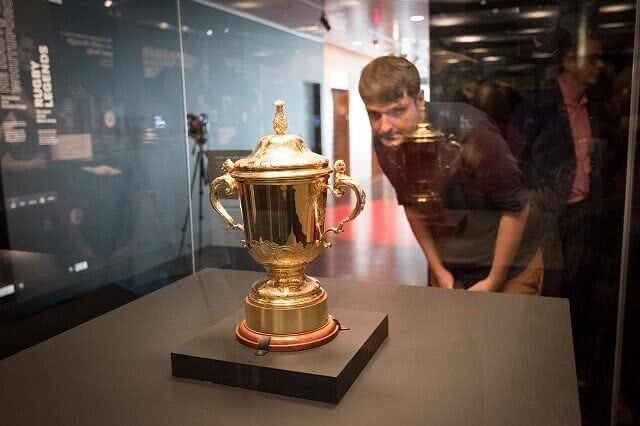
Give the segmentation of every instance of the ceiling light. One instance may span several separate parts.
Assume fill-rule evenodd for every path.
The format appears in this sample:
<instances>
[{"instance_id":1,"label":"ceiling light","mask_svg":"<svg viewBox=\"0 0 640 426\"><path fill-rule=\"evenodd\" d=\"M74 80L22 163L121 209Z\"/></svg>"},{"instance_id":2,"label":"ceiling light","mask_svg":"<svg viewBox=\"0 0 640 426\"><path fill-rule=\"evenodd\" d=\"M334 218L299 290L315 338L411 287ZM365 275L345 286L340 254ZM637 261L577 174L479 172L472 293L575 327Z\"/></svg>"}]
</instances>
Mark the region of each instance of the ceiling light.
<instances>
[{"instance_id":1,"label":"ceiling light","mask_svg":"<svg viewBox=\"0 0 640 426\"><path fill-rule=\"evenodd\" d=\"M357 0L344 0L340 1L334 2L331 3L335 3L336 8L342 8L355 7L360 5L360 2Z\"/></svg>"},{"instance_id":2,"label":"ceiling light","mask_svg":"<svg viewBox=\"0 0 640 426\"><path fill-rule=\"evenodd\" d=\"M468 20L461 16L457 16L455 17L443 15L437 15L430 18L430 25L436 27L443 27L454 26L463 24Z\"/></svg>"},{"instance_id":3,"label":"ceiling light","mask_svg":"<svg viewBox=\"0 0 640 426\"><path fill-rule=\"evenodd\" d=\"M352 44L354 46L361 46L363 43L360 41L352 41L351 45Z\"/></svg>"},{"instance_id":4,"label":"ceiling light","mask_svg":"<svg viewBox=\"0 0 640 426\"><path fill-rule=\"evenodd\" d=\"M545 32L545 29L543 28L526 28L528 29L523 29L518 31L518 33L523 34L537 34Z\"/></svg>"},{"instance_id":5,"label":"ceiling light","mask_svg":"<svg viewBox=\"0 0 640 426\"><path fill-rule=\"evenodd\" d=\"M453 39L455 42L464 43L473 43L485 40L485 36L471 35L466 35L464 36L458 36Z\"/></svg>"},{"instance_id":6,"label":"ceiling light","mask_svg":"<svg viewBox=\"0 0 640 426\"><path fill-rule=\"evenodd\" d=\"M191 32L191 28L189 26L185 25L182 26L182 31L186 33Z\"/></svg>"},{"instance_id":7,"label":"ceiling light","mask_svg":"<svg viewBox=\"0 0 640 426\"><path fill-rule=\"evenodd\" d=\"M239 1L232 3L231 6L240 9L248 10L260 8L261 6L259 2L255 1Z\"/></svg>"},{"instance_id":8,"label":"ceiling light","mask_svg":"<svg viewBox=\"0 0 640 426\"><path fill-rule=\"evenodd\" d=\"M633 10L636 6L632 3L615 3L617 4L613 4L602 6L598 10L602 13L616 13Z\"/></svg>"},{"instance_id":9,"label":"ceiling light","mask_svg":"<svg viewBox=\"0 0 640 426\"><path fill-rule=\"evenodd\" d=\"M207 37L208 36L211 36L213 34L213 30L212 29L208 29L206 32Z\"/></svg>"},{"instance_id":10,"label":"ceiling light","mask_svg":"<svg viewBox=\"0 0 640 426\"><path fill-rule=\"evenodd\" d=\"M107 8L111 8L109 7L113 6L113 1L111 0L105 0L104 2L104 6Z\"/></svg>"},{"instance_id":11,"label":"ceiling light","mask_svg":"<svg viewBox=\"0 0 640 426\"><path fill-rule=\"evenodd\" d=\"M409 18L411 22L420 22L425 20L423 19L425 19L423 15L414 15Z\"/></svg>"},{"instance_id":12,"label":"ceiling light","mask_svg":"<svg viewBox=\"0 0 640 426\"><path fill-rule=\"evenodd\" d=\"M532 58L539 59L545 59L552 58L554 55L554 53L546 52L533 52L532 57Z\"/></svg>"},{"instance_id":13,"label":"ceiling light","mask_svg":"<svg viewBox=\"0 0 640 426\"><path fill-rule=\"evenodd\" d=\"M308 25L306 26L302 26L294 28L294 30L302 32L316 32L320 31L320 27L317 25Z\"/></svg>"},{"instance_id":14,"label":"ceiling light","mask_svg":"<svg viewBox=\"0 0 640 426\"><path fill-rule=\"evenodd\" d=\"M484 57L481 59L485 62L495 62L504 59L504 57L500 56L486 56L488 57Z\"/></svg>"},{"instance_id":15,"label":"ceiling light","mask_svg":"<svg viewBox=\"0 0 640 426\"><path fill-rule=\"evenodd\" d=\"M626 26L626 23L622 22L615 22L611 23L607 23L599 24L598 27L602 29L609 29L622 28Z\"/></svg>"},{"instance_id":16,"label":"ceiling light","mask_svg":"<svg viewBox=\"0 0 640 426\"><path fill-rule=\"evenodd\" d=\"M225 27L223 31L224 33L228 33L229 32L229 28L227 27Z\"/></svg>"},{"instance_id":17,"label":"ceiling light","mask_svg":"<svg viewBox=\"0 0 640 426\"><path fill-rule=\"evenodd\" d=\"M490 50L487 48L475 48L468 51L471 53L486 53Z\"/></svg>"},{"instance_id":18,"label":"ceiling light","mask_svg":"<svg viewBox=\"0 0 640 426\"><path fill-rule=\"evenodd\" d=\"M165 22L159 22L157 25L159 29L166 30L170 27L169 23Z\"/></svg>"},{"instance_id":19,"label":"ceiling light","mask_svg":"<svg viewBox=\"0 0 640 426\"><path fill-rule=\"evenodd\" d=\"M461 60L456 58L449 58L451 59L447 59L445 62L449 64L456 64L461 62Z\"/></svg>"},{"instance_id":20,"label":"ceiling light","mask_svg":"<svg viewBox=\"0 0 640 426\"><path fill-rule=\"evenodd\" d=\"M558 11L548 10L535 10L537 11L533 11L522 13L522 15L521 16L525 18L535 19L548 18L556 16L557 12Z\"/></svg>"}]
</instances>

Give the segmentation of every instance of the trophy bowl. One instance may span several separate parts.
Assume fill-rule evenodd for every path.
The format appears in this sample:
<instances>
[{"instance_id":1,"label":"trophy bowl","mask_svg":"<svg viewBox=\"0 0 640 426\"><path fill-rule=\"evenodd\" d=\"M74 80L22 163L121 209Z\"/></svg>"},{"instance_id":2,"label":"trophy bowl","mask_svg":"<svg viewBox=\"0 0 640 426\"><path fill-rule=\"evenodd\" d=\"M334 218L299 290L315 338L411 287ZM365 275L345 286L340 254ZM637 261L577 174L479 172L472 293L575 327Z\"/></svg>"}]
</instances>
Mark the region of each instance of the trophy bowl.
<instances>
[{"instance_id":1,"label":"trophy bowl","mask_svg":"<svg viewBox=\"0 0 640 426\"><path fill-rule=\"evenodd\" d=\"M427 120L426 108L421 110L422 118L414 131L404 134L400 143L389 145L383 145L383 155L378 157L384 170L396 189L399 203L416 209L425 221L433 225L442 225L445 221L446 215L441 192L445 182L457 172L461 164L463 147L454 140L452 135L448 138L439 130L433 127Z\"/></svg>"},{"instance_id":2,"label":"trophy bowl","mask_svg":"<svg viewBox=\"0 0 640 426\"><path fill-rule=\"evenodd\" d=\"M336 337L340 324L329 314L326 293L317 280L305 274L305 267L325 249L330 247L329 234L343 232L345 224L353 220L365 206L365 193L357 183L345 174L346 166L343 160L336 161L332 170L327 159L309 150L299 136L286 134L287 124L283 101L275 101L276 111L273 123L275 134L261 138L256 148L250 155L235 162L227 159L223 166L225 173L212 181L210 187L211 206L221 215L230 227L245 232L244 244L252 258L265 268L266 276L255 282L245 299L245 316L236 329L236 336L240 342L248 346L273 351L296 351L321 345ZM328 191L338 198L348 190L353 190L356 202L350 213L333 228L325 229L325 214ZM229 215L220 202L218 195L220 188L228 194L237 193L241 208L243 224L239 224ZM329 186L329 176L334 173L333 187Z\"/></svg>"}]
</instances>

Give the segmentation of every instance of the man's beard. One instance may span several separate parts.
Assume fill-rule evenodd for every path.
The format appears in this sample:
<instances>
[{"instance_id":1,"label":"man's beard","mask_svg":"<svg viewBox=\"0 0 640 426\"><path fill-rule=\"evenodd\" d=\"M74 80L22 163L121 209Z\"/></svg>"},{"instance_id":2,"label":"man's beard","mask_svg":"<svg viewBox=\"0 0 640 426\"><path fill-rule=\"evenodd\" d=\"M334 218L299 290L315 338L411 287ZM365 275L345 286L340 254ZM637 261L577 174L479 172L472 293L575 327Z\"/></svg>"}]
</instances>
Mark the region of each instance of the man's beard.
<instances>
[{"instance_id":1,"label":"man's beard","mask_svg":"<svg viewBox=\"0 0 640 426\"><path fill-rule=\"evenodd\" d=\"M391 132L379 133L374 136L382 145L391 147L393 146L397 146L403 143L404 138L401 132L395 131L389 131Z\"/></svg>"}]
</instances>

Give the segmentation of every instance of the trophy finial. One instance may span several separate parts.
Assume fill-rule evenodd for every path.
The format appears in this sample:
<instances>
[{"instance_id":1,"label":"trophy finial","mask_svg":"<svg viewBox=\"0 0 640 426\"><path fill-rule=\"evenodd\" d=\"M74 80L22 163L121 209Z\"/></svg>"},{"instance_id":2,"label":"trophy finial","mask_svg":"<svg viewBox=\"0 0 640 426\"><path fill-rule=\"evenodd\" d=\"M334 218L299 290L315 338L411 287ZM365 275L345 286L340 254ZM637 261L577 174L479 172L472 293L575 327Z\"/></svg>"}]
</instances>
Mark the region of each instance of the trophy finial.
<instances>
[{"instance_id":1,"label":"trophy finial","mask_svg":"<svg viewBox=\"0 0 640 426\"><path fill-rule=\"evenodd\" d=\"M223 165L222 169L226 172L229 173L233 170L235 166L233 161L229 159L227 159L223 164Z\"/></svg>"},{"instance_id":2,"label":"trophy finial","mask_svg":"<svg viewBox=\"0 0 640 426\"><path fill-rule=\"evenodd\" d=\"M427 123L429 118L428 115L428 106L426 101L422 101L419 110L420 118L420 122L425 123Z\"/></svg>"},{"instance_id":3,"label":"trophy finial","mask_svg":"<svg viewBox=\"0 0 640 426\"><path fill-rule=\"evenodd\" d=\"M284 112L284 108L285 102L281 100L274 101L274 105L276 110L273 121L273 129L277 135L281 135L285 134L288 126L286 116Z\"/></svg>"}]
</instances>

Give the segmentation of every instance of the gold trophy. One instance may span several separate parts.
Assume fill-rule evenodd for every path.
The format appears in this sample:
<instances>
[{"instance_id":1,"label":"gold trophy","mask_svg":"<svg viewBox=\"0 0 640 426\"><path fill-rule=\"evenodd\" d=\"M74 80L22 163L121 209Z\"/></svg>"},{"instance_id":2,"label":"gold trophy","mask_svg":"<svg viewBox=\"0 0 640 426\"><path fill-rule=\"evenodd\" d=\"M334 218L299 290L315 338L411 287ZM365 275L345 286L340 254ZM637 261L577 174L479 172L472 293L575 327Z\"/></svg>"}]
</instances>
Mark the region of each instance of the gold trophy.
<instances>
[{"instance_id":1,"label":"gold trophy","mask_svg":"<svg viewBox=\"0 0 640 426\"><path fill-rule=\"evenodd\" d=\"M254 348L263 348L273 351L294 351L319 346L328 342L336 336L339 330L339 323L328 313L327 294L315 278L305 275L305 266L332 244L327 240L329 233L342 233L345 225L359 215L365 205L365 193L357 183L345 174L345 161L337 160L332 171L328 159L309 150L299 136L286 134L287 124L283 101L275 101L274 134L261 138L256 148L250 155L235 162L226 159L224 166L225 173L212 181L210 187L210 201L212 206L226 221L231 228L244 231L246 239L243 243L247 248L251 257L264 266L267 275L255 282L245 300L245 317L236 328L236 337L241 343ZM355 192L356 202L350 213L334 228L325 229L325 213L328 189L336 198L344 195L346 188ZM244 225L237 223L228 213L219 201L218 192L223 187L228 195L238 193ZM333 189L328 184L329 176L334 171Z\"/></svg>"},{"instance_id":2,"label":"gold trophy","mask_svg":"<svg viewBox=\"0 0 640 426\"><path fill-rule=\"evenodd\" d=\"M428 121L426 109L422 111L423 117L414 132L404 135L402 144L394 148L401 157L399 166L403 172L401 186L403 190L399 197L403 197L406 203L418 209L426 221L438 223L444 220L445 210L441 195L441 191L444 180L456 172L460 165L462 158L462 146L453 140L452 136L448 138L439 130L434 128Z\"/></svg>"}]
</instances>

